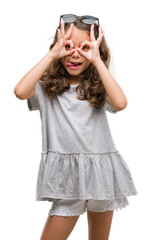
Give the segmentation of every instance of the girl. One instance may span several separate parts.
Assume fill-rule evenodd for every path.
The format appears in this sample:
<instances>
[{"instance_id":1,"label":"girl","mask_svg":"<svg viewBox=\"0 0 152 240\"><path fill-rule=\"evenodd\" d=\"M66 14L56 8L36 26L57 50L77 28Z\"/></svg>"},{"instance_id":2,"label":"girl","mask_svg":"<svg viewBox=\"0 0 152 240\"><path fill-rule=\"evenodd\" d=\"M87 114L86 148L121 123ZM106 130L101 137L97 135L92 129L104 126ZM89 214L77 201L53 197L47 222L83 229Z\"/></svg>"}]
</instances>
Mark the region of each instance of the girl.
<instances>
[{"instance_id":1,"label":"girl","mask_svg":"<svg viewBox=\"0 0 152 240\"><path fill-rule=\"evenodd\" d=\"M41 240L63 240L67 239L74 227L80 215L87 211L88 227L89 240L96 240L98 239L107 240L109 236L112 220L114 210L118 210L124 208L129 205L127 196L137 195L137 191L134 184L129 167L117 149L112 137L106 114L106 110L112 113L116 113L124 109L127 104L127 99L119 85L108 70L110 59L109 49L100 26L98 18L91 16L83 16L79 17L71 13L60 16L59 26L56 31L54 41L51 45L49 51L20 81L15 87L14 92L19 99L27 99L27 102L29 110L39 110L42 123L42 148L41 159L38 172L36 198L37 201L48 201L53 202L52 206L49 211L47 220L41 236Z\"/></svg>"}]
</instances>

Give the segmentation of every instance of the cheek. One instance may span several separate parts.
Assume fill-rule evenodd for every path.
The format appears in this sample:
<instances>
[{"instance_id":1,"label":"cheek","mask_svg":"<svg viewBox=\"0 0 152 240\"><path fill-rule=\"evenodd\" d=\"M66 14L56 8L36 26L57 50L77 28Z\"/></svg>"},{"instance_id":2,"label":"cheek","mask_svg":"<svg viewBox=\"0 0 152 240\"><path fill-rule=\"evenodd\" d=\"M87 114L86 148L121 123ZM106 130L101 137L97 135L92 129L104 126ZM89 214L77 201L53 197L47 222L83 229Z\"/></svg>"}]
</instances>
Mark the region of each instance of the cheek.
<instances>
[{"instance_id":1,"label":"cheek","mask_svg":"<svg viewBox=\"0 0 152 240\"><path fill-rule=\"evenodd\" d=\"M86 60L85 65L88 66L89 66L91 62L88 60Z\"/></svg>"},{"instance_id":2,"label":"cheek","mask_svg":"<svg viewBox=\"0 0 152 240\"><path fill-rule=\"evenodd\" d=\"M91 62L89 61L88 60L86 69L90 66Z\"/></svg>"},{"instance_id":3,"label":"cheek","mask_svg":"<svg viewBox=\"0 0 152 240\"><path fill-rule=\"evenodd\" d=\"M64 56L61 60L61 62L64 66L65 64L65 58Z\"/></svg>"}]
</instances>

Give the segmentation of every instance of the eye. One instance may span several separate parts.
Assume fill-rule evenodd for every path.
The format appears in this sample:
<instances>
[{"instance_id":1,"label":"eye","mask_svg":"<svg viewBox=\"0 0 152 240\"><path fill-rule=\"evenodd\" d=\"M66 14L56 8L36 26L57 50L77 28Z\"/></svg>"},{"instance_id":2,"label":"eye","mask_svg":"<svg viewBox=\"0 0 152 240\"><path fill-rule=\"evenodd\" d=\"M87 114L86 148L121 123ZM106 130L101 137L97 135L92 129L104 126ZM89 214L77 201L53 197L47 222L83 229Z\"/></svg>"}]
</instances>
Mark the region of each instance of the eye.
<instances>
[{"instance_id":1,"label":"eye","mask_svg":"<svg viewBox=\"0 0 152 240\"><path fill-rule=\"evenodd\" d=\"M86 44L84 47L83 45L83 50L88 50L89 48Z\"/></svg>"},{"instance_id":2,"label":"eye","mask_svg":"<svg viewBox=\"0 0 152 240\"><path fill-rule=\"evenodd\" d=\"M66 45L65 48L67 50L71 49L70 48L70 45Z\"/></svg>"}]
</instances>

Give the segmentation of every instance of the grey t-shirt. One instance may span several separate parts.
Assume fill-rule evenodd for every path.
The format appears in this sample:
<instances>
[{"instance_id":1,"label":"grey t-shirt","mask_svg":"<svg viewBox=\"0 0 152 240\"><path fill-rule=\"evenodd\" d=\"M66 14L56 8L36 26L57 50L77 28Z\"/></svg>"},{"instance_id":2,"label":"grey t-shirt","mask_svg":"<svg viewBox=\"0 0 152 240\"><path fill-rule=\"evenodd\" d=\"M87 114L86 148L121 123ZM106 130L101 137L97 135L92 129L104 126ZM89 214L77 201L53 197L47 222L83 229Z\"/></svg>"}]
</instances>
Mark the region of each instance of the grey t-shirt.
<instances>
[{"instance_id":1,"label":"grey t-shirt","mask_svg":"<svg viewBox=\"0 0 152 240\"><path fill-rule=\"evenodd\" d=\"M42 124L42 145L41 158L38 175L37 184L37 200L47 200L52 201L53 198L74 198L85 199L89 198L100 199L109 199L117 197L122 197L137 194L129 168L117 149L113 140L107 118L106 111L113 113L117 113L117 110L115 109L106 101L103 107L99 109L91 106L88 100L79 100L77 97L76 88L79 84L70 85L70 89L52 99L46 95L41 85L40 79L35 86L35 95L32 99L27 99L28 107L30 111L35 110L39 110Z\"/></svg>"}]
</instances>

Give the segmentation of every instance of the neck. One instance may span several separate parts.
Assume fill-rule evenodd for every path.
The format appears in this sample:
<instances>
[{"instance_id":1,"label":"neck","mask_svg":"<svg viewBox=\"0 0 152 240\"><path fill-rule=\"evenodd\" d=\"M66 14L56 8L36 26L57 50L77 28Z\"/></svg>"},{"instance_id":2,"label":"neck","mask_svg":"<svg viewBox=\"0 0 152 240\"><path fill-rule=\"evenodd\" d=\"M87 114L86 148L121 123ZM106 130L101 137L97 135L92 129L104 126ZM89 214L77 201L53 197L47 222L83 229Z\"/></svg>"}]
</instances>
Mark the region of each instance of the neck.
<instances>
[{"instance_id":1,"label":"neck","mask_svg":"<svg viewBox=\"0 0 152 240\"><path fill-rule=\"evenodd\" d=\"M80 78L76 76L72 77L70 79L70 84L75 84L80 83Z\"/></svg>"}]
</instances>

